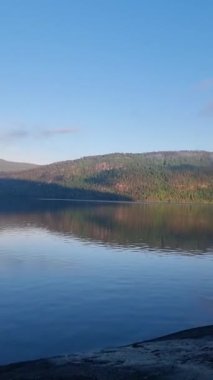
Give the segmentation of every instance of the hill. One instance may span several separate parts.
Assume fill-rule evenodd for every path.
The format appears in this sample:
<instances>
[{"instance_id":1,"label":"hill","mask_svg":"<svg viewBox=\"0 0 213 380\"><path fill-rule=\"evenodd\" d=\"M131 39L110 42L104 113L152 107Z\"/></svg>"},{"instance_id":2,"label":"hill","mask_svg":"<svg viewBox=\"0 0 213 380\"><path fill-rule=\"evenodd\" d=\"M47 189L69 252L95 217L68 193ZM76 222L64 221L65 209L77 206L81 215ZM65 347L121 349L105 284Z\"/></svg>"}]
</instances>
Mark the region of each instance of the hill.
<instances>
[{"instance_id":1,"label":"hill","mask_svg":"<svg viewBox=\"0 0 213 380\"><path fill-rule=\"evenodd\" d=\"M186 202L190 201L203 202L213 202L213 152L195 151L183 151L179 152L159 152L139 154L121 154L117 153L107 155L87 157L81 159L56 163L39 167L18 173L8 174L1 179L1 193L35 196L75 198L79 199L110 199L144 201L169 201Z\"/></svg>"},{"instance_id":2,"label":"hill","mask_svg":"<svg viewBox=\"0 0 213 380\"><path fill-rule=\"evenodd\" d=\"M20 162L12 162L1 159L0 160L0 171L1 173L10 172L15 172L22 171L34 168L38 166L38 165L26 163Z\"/></svg>"}]
</instances>

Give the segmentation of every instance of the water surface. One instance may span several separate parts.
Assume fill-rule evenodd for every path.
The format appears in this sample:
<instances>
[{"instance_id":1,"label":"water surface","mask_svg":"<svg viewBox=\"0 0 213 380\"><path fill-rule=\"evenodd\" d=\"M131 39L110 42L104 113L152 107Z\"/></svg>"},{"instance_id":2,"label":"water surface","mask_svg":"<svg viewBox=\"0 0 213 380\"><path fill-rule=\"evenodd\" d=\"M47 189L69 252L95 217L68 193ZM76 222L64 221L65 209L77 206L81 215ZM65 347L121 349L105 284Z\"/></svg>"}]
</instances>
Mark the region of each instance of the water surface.
<instances>
[{"instance_id":1,"label":"water surface","mask_svg":"<svg viewBox=\"0 0 213 380\"><path fill-rule=\"evenodd\" d=\"M150 338L185 328L213 323L213 207L208 205L134 204L91 203L43 201L22 204L14 202L0 205L0 363L6 363L74 352L93 350Z\"/></svg>"}]
</instances>

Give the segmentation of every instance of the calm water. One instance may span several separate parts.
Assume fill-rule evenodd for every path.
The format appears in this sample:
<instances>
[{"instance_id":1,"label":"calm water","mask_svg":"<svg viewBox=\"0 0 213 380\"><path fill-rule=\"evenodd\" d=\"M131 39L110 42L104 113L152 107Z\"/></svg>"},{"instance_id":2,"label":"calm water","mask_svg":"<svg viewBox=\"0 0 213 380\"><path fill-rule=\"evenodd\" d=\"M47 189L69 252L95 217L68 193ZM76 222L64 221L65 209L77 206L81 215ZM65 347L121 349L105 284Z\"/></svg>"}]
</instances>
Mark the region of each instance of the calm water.
<instances>
[{"instance_id":1,"label":"calm water","mask_svg":"<svg viewBox=\"0 0 213 380\"><path fill-rule=\"evenodd\" d=\"M213 323L213 206L169 205L148 205L54 202L49 201L23 205L19 204L0 205L0 363L5 363L73 352L93 350L150 338L177 330Z\"/></svg>"}]
</instances>

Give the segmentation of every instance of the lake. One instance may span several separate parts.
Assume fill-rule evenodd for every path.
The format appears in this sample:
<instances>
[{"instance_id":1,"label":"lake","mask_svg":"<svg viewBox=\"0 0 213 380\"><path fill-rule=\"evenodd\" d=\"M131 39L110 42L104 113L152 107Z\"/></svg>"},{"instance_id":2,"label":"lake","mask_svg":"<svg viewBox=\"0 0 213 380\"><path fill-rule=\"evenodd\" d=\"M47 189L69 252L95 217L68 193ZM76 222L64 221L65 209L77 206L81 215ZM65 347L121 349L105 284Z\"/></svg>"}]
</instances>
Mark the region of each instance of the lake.
<instances>
[{"instance_id":1,"label":"lake","mask_svg":"<svg viewBox=\"0 0 213 380\"><path fill-rule=\"evenodd\" d=\"M213 319L213 205L140 204L51 201L35 201L20 203L12 202L0 204L0 364L77 352L82 352L126 344L155 337L182 329L211 324Z\"/></svg>"}]
</instances>

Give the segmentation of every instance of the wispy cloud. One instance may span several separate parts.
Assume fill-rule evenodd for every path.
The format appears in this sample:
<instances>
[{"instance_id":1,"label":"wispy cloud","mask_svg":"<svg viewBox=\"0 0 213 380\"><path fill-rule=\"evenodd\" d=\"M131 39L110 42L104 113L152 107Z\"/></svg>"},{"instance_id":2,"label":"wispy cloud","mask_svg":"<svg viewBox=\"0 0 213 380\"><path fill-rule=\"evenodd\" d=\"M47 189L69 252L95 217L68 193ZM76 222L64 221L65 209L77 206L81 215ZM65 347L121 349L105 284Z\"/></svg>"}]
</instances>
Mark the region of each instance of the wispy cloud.
<instances>
[{"instance_id":1,"label":"wispy cloud","mask_svg":"<svg viewBox=\"0 0 213 380\"><path fill-rule=\"evenodd\" d=\"M205 79L195 84L194 89L197 91L207 91L211 89L213 89L213 78L207 78L209 79Z\"/></svg>"},{"instance_id":2,"label":"wispy cloud","mask_svg":"<svg viewBox=\"0 0 213 380\"><path fill-rule=\"evenodd\" d=\"M70 135L75 133L79 131L80 130L78 128L70 127L67 128L52 128L46 129L46 128L35 130L37 129L35 129L31 131L23 128L13 129L1 132L0 133L0 140L5 142L21 140L28 138L34 138L32 139L41 138L47 139L59 135Z\"/></svg>"},{"instance_id":3,"label":"wispy cloud","mask_svg":"<svg viewBox=\"0 0 213 380\"><path fill-rule=\"evenodd\" d=\"M200 116L207 117L213 117L213 101L212 101L208 103L201 109L200 113Z\"/></svg>"},{"instance_id":4,"label":"wispy cloud","mask_svg":"<svg viewBox=\"0 0 213 380\"><path fill-rule=\"evenodd\" d=\"M5 132L1 133L0 135L0 139L5 141L18 140L23 139L29 136L29 134L27 130L22 129L18 129L16 130L12 130Z\"/></svg>"},{"instance_id":5,"label":"wispy cloud","mask_svg":"<svg viewBox=\"0 0 213 380\"><path fill-rule=\"evenodd\" d=\"M79 129L77 128L57 128L55 129L47 129L41 130L39 134L42 136L47 137L51 137L57 135L65 135L72 134L78 132Z\"/></svg>"}]
</instances>

